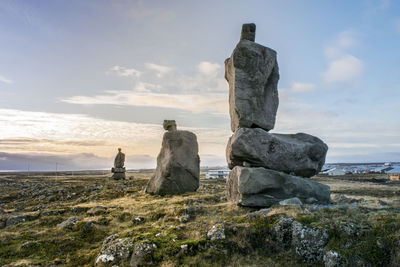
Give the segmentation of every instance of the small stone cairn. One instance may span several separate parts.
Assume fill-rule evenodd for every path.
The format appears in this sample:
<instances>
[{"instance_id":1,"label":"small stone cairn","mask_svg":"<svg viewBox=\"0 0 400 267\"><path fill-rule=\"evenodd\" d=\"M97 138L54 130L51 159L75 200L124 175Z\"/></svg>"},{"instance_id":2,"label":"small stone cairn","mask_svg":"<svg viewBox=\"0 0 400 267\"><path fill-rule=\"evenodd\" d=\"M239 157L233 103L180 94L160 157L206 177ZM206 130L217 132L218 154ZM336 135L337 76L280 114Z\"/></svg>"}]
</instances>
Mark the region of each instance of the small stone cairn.
<instances>
[{"instance_id":1,"label":"small stone cairn","mask_svg":"<svg viewBox=\"0 0 400 267\"><path fill-rule=\"evenodd\" d=\"M228 166L232 170L227 180L227 189L228 201L244 206L268 207L285 199L296 197L303 201L310 198L314 198L321 203L326 203L330 201L330 187L305 179L318 173L323 166L328 148L326 144L317 137L303 133L291 134L280 134L268 133L274 128L277 109L279 102L277 85L279 78L279 71L276 52L255 42L256 24L243 24L241 38L230 58L225 60L225 77L229 84L229 102L231 122L231 129L234 133L230 138L227 145L226 154Z\"/></svg>"},{"instance_id":2,"label":"small stone cairn","mask_svg":"<svg viewBox=\"0 0 400 267\"><path fill-rule=\"evenodd\" d=\"M172 195L187 192L195 192L199 186L200 168L200 159L198 153L198 145L196 136L194 133L187 131L177 130L177 128L175 120L164 120L163 127L166 131L163 136L162 147L157 159L157 165L155 174L149 181L145 190L146 193L161 195Z\"/></svg>"},{"instance_id":3,"label":"small stone cairn","mask_svg":"<svg viewBox=\"0 0 400 267\"><path fill-rule=\"evenodd\" d=\"M113 172L112 178L116 180L121 180L126 179L126 174L125 176L126 169L124 166L125 158L125 154L121 152L121 148L118 148L118 153L115 158L114 162L114 166L111 170L112 174Z\"/></svg>"}]
</instances>

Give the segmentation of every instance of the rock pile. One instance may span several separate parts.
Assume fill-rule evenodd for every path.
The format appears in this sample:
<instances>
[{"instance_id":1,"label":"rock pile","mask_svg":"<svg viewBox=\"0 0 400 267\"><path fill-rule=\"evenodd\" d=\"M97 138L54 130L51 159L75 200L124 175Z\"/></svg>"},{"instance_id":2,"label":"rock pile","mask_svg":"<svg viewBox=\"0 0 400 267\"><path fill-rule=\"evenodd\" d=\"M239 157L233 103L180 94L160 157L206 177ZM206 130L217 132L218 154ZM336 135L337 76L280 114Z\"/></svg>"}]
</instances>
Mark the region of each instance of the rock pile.
<instances>
[{"instance_id":1,"label":"rock pile","mask_svg":"<svg viewBox=\"0 0 400 267\"><path fill-rule=\"evenodd\" d=\"M180 194L186 192L196 191L199 186L200 168L200 159L198 153L198 145L196 136L193 132L178 130L176 128L176 122L173 120L164 120L163 127L168 131L164 133L161 150L157 158L157 165L155 174L150 180L145 189L146 193L162 195Z\"/></svg>"},{"instance_id":2,"label":"rock pile","mask_svg":"<svg viewBox=\"0 0 400 267\"><path fill-rule=\"evenodd\" d=\"M124 178L126 178L125 174L126 170L124 166L125 158L125 154L121 152L121 148L118 148L118 153L114 161L114 166L111 170L111 171L113 174L112 178L116 180L126 179Z\"/></svg>"},{"instance_id":3,"label":"rock pile","mask_svg":"<svg viewBox=\"0 0 400 267\"><path fill-rule=\"evenodd\" d=\"M305 177L310 177L318 173L323 166L328 148L326 144L317 137L303 133L291 134L272 134L267 131L274 128L276 114L279 102L277 86L279 78L279 74L276 51L255 43L255 24L243 24L241 38L230 58L225 61L225 77L229 84L229 102L231 122L231 129L234 133L230 138L227 145L226 156L229 168L233 169L227 180L228 199L233 202L245 206L263 206L267 207L288 198L298 197L302 202L312 197L323 203L330 202L330 190L328 186L307 180Z\"/></svg>"}]
</instances>

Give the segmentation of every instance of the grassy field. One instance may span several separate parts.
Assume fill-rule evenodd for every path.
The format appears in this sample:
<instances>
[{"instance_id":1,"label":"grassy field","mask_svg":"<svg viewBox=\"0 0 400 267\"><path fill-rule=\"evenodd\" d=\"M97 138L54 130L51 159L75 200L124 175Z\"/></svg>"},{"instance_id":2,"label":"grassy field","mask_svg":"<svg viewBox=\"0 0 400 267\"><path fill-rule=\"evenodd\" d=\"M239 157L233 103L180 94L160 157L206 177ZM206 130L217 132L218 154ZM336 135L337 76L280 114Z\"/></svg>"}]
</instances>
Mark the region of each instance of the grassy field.
<instances>
[{"instance_id":1,"label":"grassy field","mask_svg":"<svg viewBox=\"0 0 400 267\"><path fill-rule=\"evenodd\" d=\"M348 203L327 209L314 210L309 207L272 207L267 216L253 218L247 215L256 209L238 207L227 202L225 194L225 180L206 180L202 173L199 192L163 197L144 194L144 188L152 173L143 173L128 174L129 180L123 181L110 180L108 175L63 176L53 177L10 175L0 176L0 266L93 266L105 238L113 234L131 238L133 243L144 241L154 243L157 247L152 256L150 265L169 266L297 266L306 265L300 257L293 252L278 246L269 236L269 230L281 216L290 216L309 227L328 229L330 238L327 249L334 250L349 258L353 258L355 263L367 266L400 266L400 255L397 251L400 243L400 185L383 181L387 176L380 175L342 176L338 177L318 176L311 179L331 186L333 200L341 194L347 197ZM207 232L216 223L225 223L226 239L220 242L207 241ZM71 217L76 218L78 222L73 227L61 228L56 226ZM356 231L349 234L342 231L343 226L355 225ZM9 218L13 216L24 219L16 224ZM127 262L121 262L119 266L129 266ZM182 244L189 248L182 253ZM322 262L314 262L314 266L321 266Z\"/></svg>"}]
</instances>

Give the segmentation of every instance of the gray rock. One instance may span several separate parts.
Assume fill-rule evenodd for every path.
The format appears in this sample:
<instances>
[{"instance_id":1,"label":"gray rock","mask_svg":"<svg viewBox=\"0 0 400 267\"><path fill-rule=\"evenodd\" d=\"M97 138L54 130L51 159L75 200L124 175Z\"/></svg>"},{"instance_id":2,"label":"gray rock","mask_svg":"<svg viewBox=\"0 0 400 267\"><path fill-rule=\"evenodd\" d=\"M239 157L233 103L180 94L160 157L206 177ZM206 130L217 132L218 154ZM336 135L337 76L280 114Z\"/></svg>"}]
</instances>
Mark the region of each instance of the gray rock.
<instances>
[{"instance_id":1,"label":"gray rock","mask_svg":"<svg viewBox=\"0 0 400 267\"><path fill-rule=\"evenodd\" d=\"M119 235L117 233L106 238L103 242L101 250L96 260L96 266L100 265L101 267L103 263L114 264L118 264L123 261L127 261L129 257L130 253L130 249L133 245L132 239L128 238L119 238L118 240Z\"/></svg>"},{"instance_id":2,"label":"gray rock","mask_svg":"<svg viewBox=\"0 0 400 267\"><path fill-rule=\"evenodd\" d=\"M302 206L303 204L301 200L299 198L295 197L293 198L291 198L280 201L279 204L282 206Z\"/></svg>"},{"instance_id":3,"label":"gray rock","mask_svg":"<svg viewBox=\"0 0 400 267\"><path fill-rule=\"evenodd\" d=\"M58 224L57 225L58 228L72 228L77 222L78 224L79 219L76 217L71 217L66 220Z\"/></svg>"},{"instance_id":4,"label":"gray rock","mask_svg":"<svg viewBox=\"0 0 400 267\"><path fill-rule=\"evenodd\" d=\"M134 267L141 266L151 266L152 261L152 257L154 250L158 247L154 244L146 243L142 242L144 243L137 243L134 247L130 262L130 266Z\"/></svg>"},{"instance_id":5,"label":"gray rock","mask_svg":"<svg viewBox=\"0 0 400 267\"><path fill-rule=\"evenodd\" d=\"M258 128L251 129L249 128L239 128L230 138L226 150L226 156L229 168L236 166L242 166L244 161L248 162L253 167L262 167L287 173L293 173L298 176L310 177L318 173L325 162L325 158L328 148L326 144L318 138L304 133L290 134L272 134Z\"/></svg>"},{"instance_id":6,"label":"gray rock","mask_svg":"<svg viewBox=\"0 0 400 267\"><path fill-rule=\"evenodd\" d=\"M154 175L150 180L145 189L146 193L163 195L170 194L180 194L180 193L196 191L199 186L200 166L200 159L198 155L198 147L196 135L188 131L175 130L177 131L169 131L164 133L161 151L160 152L157 158L157 167Z\"/></svg>"},{"instance_id":7,"label":"gray rock","mask_svg":"<svg viewBox=\"0 0 400 267\"><path fill-rule=\"evenodd\" d=\"M211 229L209 230L207 234L207 238L210 240L223 240L226 238L225 233L224 224L222 223L218 223L214 225L213 225Z\"/></svg>"},{"instance_id":8,"label":"gray rock","mask_svg":"<svg viewBox=\"0 0 400 267\"><path fill-rule=\"evenodd\" d=\"M288 198L297 197L303 201L310 197L314 197L321 203L330 203L330 190L329 186L311 181L307 179L295 176L289 175L285 173L262 168L249 168L236 166L231 172L226 181L228 198L232 202L244 206L268 207Z\"/></svg>"},{"instance_id":9,"label":"gray rock","mask_svg":"<svg viewBox=\"0 0 400 267\"><path fill-rule=\"evenodd\" d=\"M251 23L247 24L243 24L242 26L242 30L240 40L248 40L254 42L255 40L256 25L254 23Z\"/></svg>"},{"instance_id":10,"label":"gray rock","mask_svg":"<svg viewBox=\"0 0 400 267\"><path fill-rule=\"evenodd\" d=\"M261 209L257 211L251 212L247 214L247 217L252 218L261 217L266 215L272 210L268 208L263 208L265 209Z\"/></svg>"},{"instance_id":11,"label":"gray rock","mask_svg":"<svg viewBox=\"0 0 400 267\"><path fill-rule=\"evenodd\" d=\"M276 52L269 48L263 46L254 42L255 36L255 24L245 24L243 26L241 39L234 50L230 58L225 60L225 77L229 84L229 100L231 123L231 128L233 132L240 127L259 127L268 131L274 128L276 114L279 102L277 86L279 78L279 73Z\"/></svg>"},{"instance_id":12,"label":"gray rock","mask_svg":"<svg viewBox=\"0 0 400 267\"><path fill-rule=\"evenodd\" d=\"M316 198L312 197L308 198L305 200L305 203L310 204L314 204L318 202L318 200Z\"/></svg>"},{"instance_id":13,"label":"gray rock","mask_svg":"<svg viewBox=\"0 0 400 267\"><path fill-rule=\"evenodd\" d=\"M28 221L29 220L29 216L25 215L13 215L15 216L11 216L7 218L6 223L6 227L9 226L24 222Z\"/></svg>"},{"instance_id":14,"label":"gray rock","mask_svg":"<svg viewBox=\"0 0 400 267\"><path fill-rule=\"evenodd\" d=\"M177 128L176 121L174 120L164 120L163 124L163 128L168 131L173 131L177 130Z\"/></svg>"}]
</instances>

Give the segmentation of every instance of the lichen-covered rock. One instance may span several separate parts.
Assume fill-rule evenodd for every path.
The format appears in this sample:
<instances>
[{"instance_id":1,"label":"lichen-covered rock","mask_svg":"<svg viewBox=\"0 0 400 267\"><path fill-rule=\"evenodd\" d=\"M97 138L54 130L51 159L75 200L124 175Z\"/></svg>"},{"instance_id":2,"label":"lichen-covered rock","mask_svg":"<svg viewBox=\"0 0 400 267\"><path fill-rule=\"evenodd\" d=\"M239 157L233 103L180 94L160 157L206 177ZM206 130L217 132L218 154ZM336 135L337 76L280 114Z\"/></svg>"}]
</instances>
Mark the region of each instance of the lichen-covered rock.
<instances>
[{"instance_id":1,"label":"lichen-covered rock","mask_svg":"<svg viewBox=\"0 0 400 267\"><path fill-rule=\"evenodd\" d=\"M127 261L129 257L130 253L130 249L133 245L131 238L119 238L118 240L119 235L117 233L106 238L103 242L101 250L96 260L96 265L103 263L114 264L118 264L123 261Z\"/></svg>"},{"instance_id":2,"label":"lichen-covered rock","mask_svg":"<svg viewBox=\"0 0 400 267\"><path fill-rule=\"evenodd\" d=\"M214 225L213 225L211 229L209 230L207 234L207 238L210 240L223 240L226 238L225 234L225 230L224 225L223 223L218 223Z\"/></svg>"},{"instance_id":3,"label":"lichen-covered rock","mask_svg":"<svg viewBox=\"0 0 400 267\"><path fill-rule=\"evenodd\" d=\"M255 25L245 24L243 26L241 39L234 50L230 58L225 60L225 77L229 84L229 105L231 121L231 129L234 133L239 127L258 127L266 130L270 130L274 128L276 114L279 102L277 86L279 78L279 74L276 51L263 46L254 42L255 34Z\"/></svg>"},{"instance_id":4,"label":"lichen-covered rock","mask_svg":"<svg viewBox=\"0 0 400 267\"><path fill-rule=\"evenodd\" d=\"M228 200L236 204L244 206L267 207L289 198L296 197L303 201L310 197L314 197L321 203L330 203L330 190L329 186L311 181L307 179L263 168L252 168L235 166L226 180Z\"/></svg>"},{"instance_id":5,"label":"lichen-covered rock","mask_svg":"<svg viewBox=\"0 0 400 267\"><path fill-rule=\"evenodd\" d=\"M137 243L134 247L130 262L130 266L132 267L143 266L152 266L152 257L154 250L158 247L154 244L148 243Z\"/></svg>"},{"instance_id":6,"label":"lichen-covered rock","mask_svg":"<svg viewBox=\"0 0 400 267\"><path fill-rule=\"evenodd\" d=\"M285 247L293 249L295 252L303 258L305 262L311 263L317 261L322 261L325 247L329 240L329 236L327 230L324 229L310 228L304 225L289 217L285 217L275 224L272 229L273 238Z\"/></svg>"},{"instance_id":7,"label":"lichen-covered rock","mask_svg":"<svg viewBox=\"0 0 400 267\"><path fill-rule=\"evenodd\" d=\"M171 194L177 194L196 191L199 186L200 168L200 159L198 153L198 147L196 135L193 133L188 131L172 130L164 133L161 151L160 152L157 158L157 167L154 175L150 180L146 188L146 193L162 195Z\"/></svg>"},{"instance_id":8,"label":"lichen-covered rock","mask_svg":"<svg viewBox=\"0 0 400 267\"><path fill-rule=\"evenodd\" d=\"M229 139L226 150L226 156L228 163L228 167L232 169L235 166L243 166L244 161L252 167L262 167L291 174L292 173L298 176L306 177L310 177L319 173L324 163L328 147L323 141L316 137L305 133L289 134L272 134L260 128L239 128Z\"/></svg>"},{"instance_id":9,"label":"lichen-covered rock","mask_svg":"<svg viewBox=\"0 0 400 267\"><path fill-rule=\"evenodd\" d=\"M327 251L323 257L324 266L327 267L336 267L345 266L341 261L342 257L341 256L338 252L334 251Z\"/></svg>"},{"instance_id":10,"label":"lichen-covered rock","mask_svg":"<svg viewBox=\"0 0 400 267\"><path fill-rule=\"evenodd\" d=\"M307 227L296 221L292 225L292 246L295 252L299 255L303 257L306 262L321 261L323 258L324 253L324 249L327 244L329 240L329 236L327 230L323 229L311 228Z\"/></svg>"}]
</instances>

